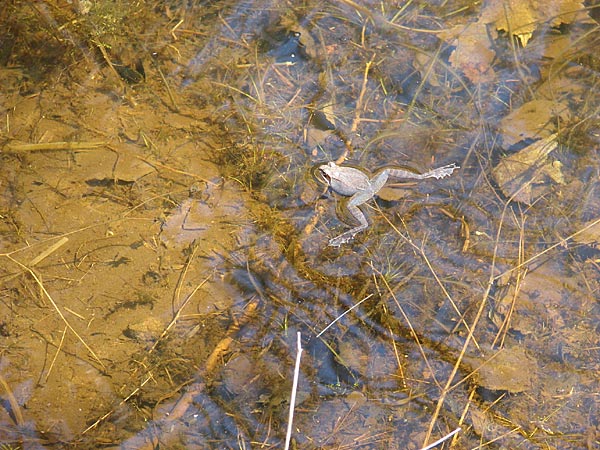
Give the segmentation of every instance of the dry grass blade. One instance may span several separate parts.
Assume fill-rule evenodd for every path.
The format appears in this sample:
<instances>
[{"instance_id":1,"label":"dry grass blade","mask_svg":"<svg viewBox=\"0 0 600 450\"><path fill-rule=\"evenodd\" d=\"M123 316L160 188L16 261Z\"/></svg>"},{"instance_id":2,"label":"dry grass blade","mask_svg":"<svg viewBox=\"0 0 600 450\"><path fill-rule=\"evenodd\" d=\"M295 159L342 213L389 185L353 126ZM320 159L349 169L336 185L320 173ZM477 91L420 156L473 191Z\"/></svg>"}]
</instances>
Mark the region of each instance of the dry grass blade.
<instances>
[{"instance_id":1,"label":"dry grass blade","mask_svg":"<svg viewBox=\"0 0 600 450\"><path fill-rule=\"evenodd\" d=\"M474 339L473 333L482 317L490 295L491 290L495 283L496 279L494 275L495 271L500 239L504 221L511 199L509 199L504 206L500 219L498 228L495 239L495 243L490 266L490 273L485 291L482 296L479 307L470 327L469 331L451 372L441 392L429 425L424 442L425 444L429 440L448 394L453 387L453 382L455 377L466 354L468 347Z\"/></svg>"},{"instance_id":2,"label":"dry grass blade","mask_svg":"<svg viewBox=\"0 0 600 450\"><path fill-rule=\"evenodd\" d=\"M527 268L523 267L522 269L517 271L516 278L514 282L515 288L508 312L507 312L503 321L499 328L498 332L492 343L492 347L493 349L500 340L499 346L503 347L506 336L510 328L511 319L514 312L517 299L524 279L527 273ZM523 260L525 252L525 218L520 225L518 262L520 267Z\"/></svg>"},{"instance_id":3,"label":"dry grass blade","mask_svg":"<svg viewBox=\"0 0 600 450\"><path fill-rule=\"evenodd\" d=\"M94 149L107 145L107 142L48 142L46 143L25 144L11 143L7 144L4 148L4 152L11 153L25 152L46 151L75 150Z\"/></svg>"},{"instance_id":4,"label":"dry grass blade","mask_svg":"<svg viewBox=\"0 0 600 450\"><path fill-rule=\"evenodd\" d=\"M317 333L316 338L318 338L323 334L332 326L343 317L361 304L368 299L374 295L370 294L357 303L343 313L337 317L329 324L318 334Z\"/></svg>"},{"instance_id":5,"label":"dry grass blade","mask_svg":"<svg viewBox=\"0 0 600 450\"><path fill-rule=\"evenodd\" d=\"M466 353L468 347L474 338L473 333L483 314L493 283L493 279L491 276L486 289L483 295L479 308L473 321L469 332L458 357L448 378L446 383L441 392L434 412L431 419L424 442L425 444L430 438L434 427L448 394L453 387L452 384Z\"/></svg>"},{"instance_id":6,"label":"dry grass blade","mask_svg":"<svg viewBox=\"0 0 600 450\"><path fill-rule=\"evenodd\" d=\"M422 450L429 450L444 442L449 439L460 431L462 431L460 427L449 433L449 434L438 440L423 448Z\"/></svg>"},{"instance_id":7,"label":"dry grass blade","mask_svg":"<svg viewBox=\"0 0 600 450\"><path fill-rule=\"evenodd\" d=\"M415 342L417 345L420 353L428 369L432 375L435 383L440 389L441 387L438 381L435 377L435 371L431 365L422 344L420 339L408 316L401 305L400 301L397 298L393 290L389 284L385 276L378 271L377 271L379 277L382 281L386 289L393 299L405 321Z\"/></svg>"},{"instance_id":8,"label":"dry grass blade","mask_svg":"<svg viewBox=\"0 0 600 450\"><path fill-rule=\"evenodd\" d=\"M346 151L336 160L336 164L341 165L347 157L348 153L352 151L352 135L357 131L361 118L361 112L363 108L364 98L366 92L368 80L368 75L376 54L373 54L370 60L366 63L363 76L361 88L355 109L354 117L349 132L350 137L345 140Z\"/></svg>"},{"instance_id":9,"label":"dry grass blade","mask_svg":"<svg viewBox=\"0 0 600 450\"><path fill-rule=\"evenodd\" d=\"M194 244L191 254L187 259L186 263L181 273L176 287L174 292L173 303L173 318L150 349L149 353L153 352L161 341L178 321L184 308L185 308L197 291L209 281L212 275L208 276L202 281L188 294L183 302L175 309L175 304L179 301L183 284L190 266L192 263L199 247L197 244Z\"/></svg>"},{"instance_id":10,"label":"dry grass blade","mask_svg":"<svg viewBox=\"0 0 600 450\"><path fill-rule=\"evenodd\" d=\"M430 261L424 249L424 242L419 247L413 242L411 238L402 234L398 228L387 218L385 214L382 214L383 217L396 233L419 253L423 259L433 277L456 313L459 317L460 321L469 333L471 333L471 329L464 319L463 314L458 308L454 300L437 274ZM480 348L476 340L474 340L475 347Z\"/></svg>"},{"instance_id":11,"label":"dry grass blade","mask_svg":"<svg viewBox=\"0 0 600 450\"><path fill-rule=\"evenodd\" d=\"M58 356L61 352L64 341L66 334L68 328L66 326L63 330L60 341L56 349L56 351L48 369L48 372L46 373L45 380L47 381L51 373Z\"/></svg>"},{"instance_id":12,"label":"dry grass blade","mask_svg":"<svg viewBox=\"0 0 600 450\"><path fill-rule=\"evenodd\" d=\"M66 318L52 297L49 293L40 279L34 271L20 262L16 260L9 255L6 255L9 259L19 266L25 271L29 273L38 285L40 289L48 300L49 300L55 310L68 329L73 333L103 370L107 370L105 366L97 355L74 328Z\"/></svg>"},{"instance_id":13,"label":"dry grass blade","mask_svg":"<svg viewBox=\"0 0 600 450\"><path fill-rule=\"evenodd\" d=\"M341 1L364 14L378 26L384 29L399 29L405 31L422 32L420 33L433 34L441 33L445 30L432 30L410 27L405 26L389 21L384 17L375 9L370 9L367 7L351 0L343 0Z\"/></svg>"},{"instance_id":14,"label":"dry grass blade","mask_svg":"<svg viewBox=\"0 0 600 450\"><path fill-rule=\"evenodd\" d=\"M243 315L237 320L233 322L227 331L226 335L215 347L204 364L201 372L198 376L207 376L214 370L222 359L223 355L229 348L234 339L235 334L249 321L258 307L259 301L256 298L247 304ZM196 382L189 387L179 398L169 413L155 420L154 425L156 428L174 422L182 417L193 402L195 396L199 395L204 389L205 385L201 382ZM117 408L113 408L98 419L81 433L84 434L95 428L101 423L113 415ZM125 398L119 402L119 406L123 405L131 398L138 393L145 384L151 379L153 379L151 372L140 385L136 388ZM138 450L149 450L155 448L154 442L144 441L134 448ZM186 383L177 388L180 389L189 383ZM143 439L145 436L139 436ZM157 408L158 404L154 407Z\"/></svg>"},{"instance_id":15,"label":"dry grass blade","mask_svg":"<svg viewBox=\"0 0 600 450\"><path fill-rule=\"evenodd\" d=\"M544 250L536 254L512 268L505 271L494 277L494 280L497 280L506 275L522 268L547 253L560 246L565 246L568 241L581 234L585 232L596 225L600 224L600 218L589 223L584 227L552 245Z\"/></svg>"},{"instance_id":16,"label":"dry grass blade","mask_svg":"<svg viewBox=\"0 0 600 450\"><path fill-rule=\"evenodd\" d=\"M7 399L11 409L14 416L15 421L19 427L25 425L25 422L19 404L13 393L5 379L0 375L0 384L6 393Z\"/></svg>"},{"instance_id":17,"label":"dry grass blade","mask_svg":"<svg viewBox=\"0 0 600 450\"><path fill-rule=\"evenodd\" d=\"M68 241L67 237L63 236L62 238L53 244L37 256L30 261L27 266L30 268L35 266L57 250ZM9 281L23 273L22 270L17 273L7 275L3 282ZM1 256L8 256L8 254L0 255Z\"/></svg>"}]
</instances>

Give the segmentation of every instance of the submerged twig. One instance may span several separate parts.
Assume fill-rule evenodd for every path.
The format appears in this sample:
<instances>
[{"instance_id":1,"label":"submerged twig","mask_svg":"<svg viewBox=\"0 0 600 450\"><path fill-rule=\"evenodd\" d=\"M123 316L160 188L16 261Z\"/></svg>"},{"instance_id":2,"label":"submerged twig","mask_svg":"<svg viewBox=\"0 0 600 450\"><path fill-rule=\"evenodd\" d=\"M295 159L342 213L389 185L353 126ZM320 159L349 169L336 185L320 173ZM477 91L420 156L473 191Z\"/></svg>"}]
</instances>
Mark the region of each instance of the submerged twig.
<instances>
[{"instance_id":1,"label":"submerged twig","mask_svg":"<svg viewBox=\"0 0 600 450\"><path fill-rule=\"evenodd\" d=\"M4 390L6 394L8 402L14 416L15 421L18 426L22 426L25 424L19 404L8 384L4 378L0 374L0 385Z\"/></svg>"},{"instance_id":2,"label":"submerged twig","mask_svg":"<svg viewBox=\"0 0 600 450\"><path fill-rule=\"evenodd\" d=\"M66 236L64 236L37 256L28 262L27 267L31 268L35 266L39 263L57 250L69 240ZM7 275L3 282L7 282L20 275L25 272L22 270L17 273L12 273L11 275ZM0 256L8 256L8 254L0 254Z\"/></svg>"},{"instance_id":3,"label":"submerged twig","mask_svg":"<svg viewBox=\"0 0 600 450\"><path fill-rule=\"evenodd\" d=\"M297 350L293 382L290 400L290 406L286 436L286 439L284 449L288 450L291 438L292 429L294 412L296 397L299 374L301 355L303 350L301 344L301 334L299 331L297 334Z\"/></svg>"},{"instance_id":4,"label":"submerged twig","mask_svg":"<svg viewBox=\"0 0 600 450\"><path fill-rule=\"evenodd\" d=\"M10 143L5 145L3 151L7 153L32 152L39 151L50 151L94 149L107 145L107 142L97 142L93 141L87 142L60 142L32 143Z\"/></svg>"},{"instance_id":5,"label":"submerged twig","mask_svg":"<svg viewBox=\"0 0 600 450\"><path fill-rule=\"evenodd\" d=\"M447 435L440 439L430 444L422 449L420 450L429 450L442 443L450 438L460 431L461 431L461 428L459 427Z\"/></svg>"},{"instance_id":6,"label":"submerged twig","mask_svg":"<svg viewBox=\"0 0 600 450\"><path fill-rule=\"evenodd\" d=\"M340 315L335 319L328 325L318 334L317 333L316 338L319 338L326 331L338 321L355 308L371 297L373 296L373 294L369 294L369 295L361 300L350 308Z\"/></svg>"},{"instance_id":7,"label":"submerged twig","mask_svg":"<svg viewBox=\"0 0 600 450\"><path fill-rule=\"evenodd\" d=\"M347 137L344 143L346 148L343 154L336 160L336 164L342 164L345 160L349 152L352 152L352 135L357 131L361 118L361 111L363 107L364 98L366 91L368 80L368 75L376 54L373 54L370 60L365 65L360 93L356 104L354 117Z\"/></svg>"}]
</instances>

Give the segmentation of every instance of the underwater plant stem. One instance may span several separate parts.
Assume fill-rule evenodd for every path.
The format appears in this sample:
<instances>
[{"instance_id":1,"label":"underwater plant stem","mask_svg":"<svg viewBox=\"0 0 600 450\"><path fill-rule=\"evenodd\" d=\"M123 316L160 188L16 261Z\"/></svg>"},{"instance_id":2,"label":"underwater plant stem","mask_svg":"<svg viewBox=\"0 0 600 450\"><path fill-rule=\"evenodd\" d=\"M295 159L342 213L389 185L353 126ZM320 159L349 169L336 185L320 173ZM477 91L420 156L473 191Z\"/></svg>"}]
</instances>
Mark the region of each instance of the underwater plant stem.
<instances>
[{"instance_id":1,"label":"underwater plant stem","mask_svg":"<svg viewBox=\"0 0 600 450\"><path fill-rule=\"evenodd\" d=\"M293 382L290 401L290 406L286 438L284 449L288 450L291 438L292 429L294 412L296 397L299 374L301 355L303 350L301 344L301 334L299 331L297 334L297 350Z\"/></svg>"},{"instance_id":2,"label":"underwater plant stem","mask_svg":"<svg viewBox=\"0 0 600 450\"><path fill-rule=\"evenodd\" d=\"M461 431L461 428L459 427L447 435L430 444L422 449L420 450L429 450L447 440L453 436L460 431Z\"/></svg>"}]
</instances>

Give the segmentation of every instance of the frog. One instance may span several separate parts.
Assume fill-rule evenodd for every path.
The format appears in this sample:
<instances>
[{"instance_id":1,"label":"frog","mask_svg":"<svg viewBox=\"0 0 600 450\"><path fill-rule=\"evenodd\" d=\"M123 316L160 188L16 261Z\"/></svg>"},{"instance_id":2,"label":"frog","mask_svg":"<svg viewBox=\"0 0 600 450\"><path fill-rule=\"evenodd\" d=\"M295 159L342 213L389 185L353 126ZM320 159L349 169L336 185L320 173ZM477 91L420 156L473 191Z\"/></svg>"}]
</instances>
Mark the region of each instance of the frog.
<instances>
[{"instance_id":1,"label":"frog","mask_svg":"<svg viewBox=\"0 0 600 450\"><path fill-rule=\"evenodd\" d=\"M454 163L428 171L422 174L417 173L402 169L387 167L378 172L372 177L360 169L348 166L341 166L332 161L318 167L320 174L331 189L336 193L350 198L347 203L346 208L359 223L359 225L329 240L329 246L338 247L353 240L356 234L368 228L369 224L365 215L359 207L376 196L378 192L382 189L390 177L397 178L421 180L431 178L440 179L451 175L455 170L461 168Z\"/></svg>"}]
</instances>

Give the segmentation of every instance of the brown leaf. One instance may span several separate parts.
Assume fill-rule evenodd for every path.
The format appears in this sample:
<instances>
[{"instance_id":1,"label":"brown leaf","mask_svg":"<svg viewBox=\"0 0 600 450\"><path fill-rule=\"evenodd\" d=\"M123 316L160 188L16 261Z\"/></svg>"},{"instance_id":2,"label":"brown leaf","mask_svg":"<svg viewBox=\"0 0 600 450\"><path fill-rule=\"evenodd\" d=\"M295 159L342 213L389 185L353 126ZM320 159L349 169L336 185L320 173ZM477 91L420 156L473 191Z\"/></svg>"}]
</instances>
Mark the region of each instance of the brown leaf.
<instances>
[{"instance_id":1,"label":"brown leaf","mask_svg":"<svg viewBox=\"0 0 600 450\"><path fill-rule=\"evenodd\" d=\"M554 119L558 117L563 121L569 121L568 108L566 104L560 102L541 99L536 99L522 105L503 118L500 124L500 130L502 133L502 145L506 149L523 140L551 134L554 130Z\"/></svg>"},{"instance_id":2,"label":"brown leaf","mask_svg":"<svg viewBox=\"0 0 600 450\"><path fill-rule=\"evenodd\" d=\"M585 244L593 246L597 248L600 247L600 218L597 218L586 223L581 227L581 231L573 237L573 240L578 243Z\"/></svg>"},{"instance_id":3,"label":"brown leaf","mask_svg":"<svg viewBox=\"0 0 600 450\"><path fill-rule=\"evenodd\" d=\"M531 205L535 198L543 194L543 190L532 195L532 184L541 182L546 175L559 184L564 184L560 162L549 160L548 156L557 146L557 134L555 133L528 146L516 153L502 158L492 170L492 175L495 181L506 196L516 201Z\"/></svg>"},{"instance_id":4,"label":"brown leaf","mask_svg":"<svg viewBox=\"0 0 600 450\"><path fill-rule=\"evenodd\" d=\"M526 46L533 33L542 22L550 21L550 25L556 27L564 23L569 23L575 20L578 13L585 13L585 7L582 1L572 0L551 0L542 2L517 0L507 0L501 1L497 0L487 2L480 19L486 23L493 24L496 29L510 33L518 38L522 46Z\"/></svg>"},{"instance_id":5,"label":"brown leaf","mask_svg":"<svg viewBox=\"0 0 600 450\"><path fill-rule=\"evenodd\" d=\"M457 46L450 56L449 61L454 67L462 71L469 80L474 83L479 83L492 81L495 77L495 73L490 65L496 53L491 49L491 44L489 41L485 24L477 22L468 25L464 28L453 44Z\"/></svg>"},{"instance_id":6,"label":"brown leaf","mask_svg":"<svg viewBox=\"0 0 600 450\"><path fill-rule=\"evenodd\" d=\"M515 346L515 347L503 349L490 360L485 362L480 368L477 373L478 383L485 388L492 390L504 390L513 393L523 392L529 389L532 384L532 380L536 377L537 367L537 363L532 357L528 356L522 348Z\"/></svg>"}]
</instances>

